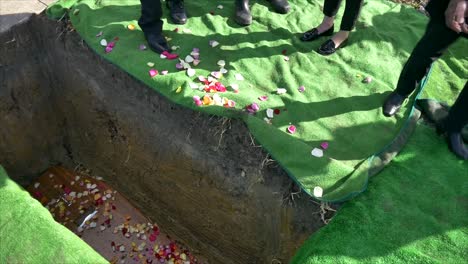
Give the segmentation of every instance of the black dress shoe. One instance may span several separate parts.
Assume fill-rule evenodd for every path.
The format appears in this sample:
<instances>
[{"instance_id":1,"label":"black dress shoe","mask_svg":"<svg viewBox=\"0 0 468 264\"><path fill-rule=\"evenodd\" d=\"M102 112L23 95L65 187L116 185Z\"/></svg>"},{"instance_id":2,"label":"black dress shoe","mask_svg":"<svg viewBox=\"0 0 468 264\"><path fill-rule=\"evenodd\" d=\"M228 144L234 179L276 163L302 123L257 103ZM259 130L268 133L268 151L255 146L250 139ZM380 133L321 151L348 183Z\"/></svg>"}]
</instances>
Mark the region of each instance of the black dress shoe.
<instances>
[{"instance_id":1,"label":"black dress shoe","mask_svg":"<svg viewBox=\"0 0 468 264\"><path fill-rule=\"evenodd\" d=\"M169 51L170 50L165 38L160 34L148 33L150 34L145 34L145 36L149 45L150 49L157 53L160 54L165 51Z\"/></svg>"},{"instance_id":2,"label":"black dress shoe","mask_svg":"<svg viewBox=\"0 0 468 264\"><path fill-rule=\"evenodd\" d=\"M276 12L281 14L285 14L289 12L290 10L290 6L287 0L268 0L270 1L272 6L275 11Z\"/></svg>"},{"instance_id":3,"label":"black dress shoe","mask_svg":"<svg viewBox=\"0 0 468 264\"><path fill-rule=\"evenodd\" d=\"M396 92L392 92L387 98L384 103L383 106L383 114L388 117L394 116L397 113L401 107L406 98L405 96L400 95Z\"/></svg>"},{"instance_id":4,"label":"black dress shoe","mask_svg":"<svg viewBox=\"0 0 468 264\"><path fill-rule=\"evenodd\" d=\"M335 44L333 40L331 39L329 39L320 46L318 50L318 53L322 55L330 55L336 52L336 50L345 46L348 40L349 39L344 40L340 45L339 47L335 48Z\"/></svg>"},{"instance_id":5,"label":"black dress shoe","mask_svg":"<svg viewBox=\"0 0 468 264\"><path fill-rule=\"evenodd\" d=\"M461 133L453 133L453 132L448 134L448 139L450 148L456 155L464 160L468 160L468 149L464 143L463 140Z\"/></svg>"},{"instance_id":6,"label":"black dress shoe","mask_svg":"<svg viewBox=\"0 0 468 264\"><path fill-rule=\"evenodd\" d=\"M166 4L168 8L170 11L170 16L172 21L176 24L185 24L187 21L187 17L186 12L184 6L184 1L182 0L166 0Z\"/></svg>"},{"instance_id":7,"label":"black dress shoe","mask_svg":"<svg viewBox=\"0 0 468 264\"><path fill-rule=\"evenodd\" d=\"M249 5L249 1L247 0L236 0L235 5L235 20L239 25L244 26L250 25L252 22L252 17L250 11Z\"/></svg>"},{"instance_id":8,"label":"black dress shoe","mask_svg":"<svg viewBox=\"0 0 468 264\"><path fill-rule=\"evenodd\" d=\"M334 25L332 25L332 27L326 31L322 32L323 33L318 33L318 29L316 28L314 28L304 33L302 37L301 35L301 41L312 41L317 39L322 36L331 36L334 32Z\"/></svg>"}]
</instances>

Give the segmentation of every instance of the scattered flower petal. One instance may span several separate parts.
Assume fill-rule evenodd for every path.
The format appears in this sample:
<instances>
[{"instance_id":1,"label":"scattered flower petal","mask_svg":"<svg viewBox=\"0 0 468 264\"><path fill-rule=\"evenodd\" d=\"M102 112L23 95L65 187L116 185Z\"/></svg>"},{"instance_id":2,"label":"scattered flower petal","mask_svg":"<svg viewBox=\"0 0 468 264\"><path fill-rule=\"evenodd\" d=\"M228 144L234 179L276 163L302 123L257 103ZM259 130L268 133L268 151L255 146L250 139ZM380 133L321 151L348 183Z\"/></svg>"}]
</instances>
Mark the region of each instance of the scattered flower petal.
<instances>
[{"instance_id":1,"label":"scattered flower petal","mask_svg":"<svg viewBox=\"0 0 468 264\"><path fill-rule=\"evenodd\" d=\"M178 93L182 92L182 87L181 86L177 88L175 92Z\"/></svg>"},{"instance_id":2,"label":"scattered flower petal","mask_svg":"<svg viewBox=\"0 0 468 264\"><path fill-rule=\"evenodd\" d=\"M39 187L40 183L38 182L37 181L34 185L34 188L38 189L37 188Z\"/></svg>"},{"instance_id":3,"label":"scattered flower petal","mask_svg":"<svg viewBox=\"0 0 468 264\"><path fill-rule=\"evenodd\" d=\"M223 76L222 75L221 72L218 72L214 71L216 72L211 72L211 74L214 78L219 79Z\"/></svg>"},{"instance_id":4,"label":"scattered flower petal","mask_svg":"<svg viewBox=\"0 0 468 264\"><path fill-rule=\"evenodd\" d=\"M181 63L177 63L176 66L176 67L178 70L182 70L183 69L183 65Z\"/></svg>"},{"instance_id":5,"label":"scattered flower petal","mask_svg":"<svg viewBox=\"0 0 468 264\"><path fill-rule=\"evenodd\" d=\"M220 71L222 74L225 74L229 71L224 68L221 68Z\"/></svg>"},{"instance_id":6,"label":"scattered flower petal","mask_svg":"<svg viewBox=\"0 0 468 264\"><path fill-rule=\"evenodd\" d=\"M194 59L192 56L188 55L187 55L185 59L185 62L190 63L191 63L195 60Z\"/></svg>"},{"instance_id":7,"label":"scattered flower petal","mask_svg":"<svg viewBox=\"0 0 468 264\"><path fill-rule=\"evenodd\" d=\"M114 49L112 47L108 46L105 48L105 52L108 53L109 53Z\"/></svg>"},{"instance_id":8,"label":"scattered flower petal","mask_svg":"<svg viewBox=\"0 0 468 264\"><path fill-rule=\"evenodd\" d=\"M163 70L162 72L161 70L161 75L167 75L169 73L168 70Z\"/></svg>"},{"instance_id":9,"label":"scattered flower petal","mask_svg":"<svg viewBox=\"0 0 468 264\"><path fill-rule=\"evenodd\" d=\"M195 69L190 68L188 69L187 70L187 74L189 77L193 77L196 73Z\"/></svg>"},{"instance_id":10,"label":"scattered flower petal","mask_svg":"<svg viewBox=\"0 0 468 264\"><path fill-rule=\"evenodd\" d=\"M289 127L288 125L287 131L292 134L294 134L296 131L296 127L294 125L290 125Z\"/></svg>"},{"instance_id":11,"label":"scattered flower petal","mask_svg":"<svg viewBox=\"0 0 468 264\"><path fill-rule=\"evenodd\" d=\"M266 114L269 119L272 119L274 116L274 110L269 108L269 109L266 110Z\"/></svg>"},{"instance_id":12,"label":"scattered flower petal","mask_svg":"<svg viewBox=\"0 0 468 264\"><path fill-rule=\"evenodd\" d=\"M97 35L96 33L96 37L99 37L103 35L103 31L100 31Z\"/></svg>"},{"instance_id":13,"label":"scattered flower petal","mask_svg":"<svg viewBox=\"0 0 468 264\"><path fill-rule=\"evenodd\" d=\"M367 84L372 82L373 78L372 80L372 77L368 76L364 78L363 83L367 83Z\"/></svg>"},{"instance_id":14,"label":"scattered flower petal","mask_svg":"<svg viewBox=\"0 0 468 264\"><path fill-rule=\"evenodd\" d=\"M237 93L239 90L239 85L237 84L231 84L230 87Z\"/></svg>"},{"instance_id":15,"label":"scattered flower petal","mask_svg":"<svg viewBox=\"0 0 468 264\"><path fill-rule=\"evenodd\" d=\"M153 67L155 64L152 62L148 62L147 65L149 67Z\"/></svg>"},{"instance_id":16,"label":"scattered flower petal","mask_svg":"<svg viewBox=\"0 0 468 264\"><path fill-rule=\"evenodd\" d=\"M142 50L146 50L147 49L146 45L142 44L140 44L139 49Z\"/></svg>"},{"instance_id":17,"label":"scattered flower petal","mask_svg":"<svg viewBox=\"0 0 468 264\"><path fill-rule=\"evenodd\" d=\"M213 100L212 99L209 95L205 95L203 98L203 105L211 105L213 104Z\"/></svg>"},{"instance_id":18,"label":"scattered flower petal","mask_svg":"<svg viewBox=\"0 0 468 264\"><path fill-rule=\"evenodd\" d=\"M212 98L214 103L214 105L222 106L223 104L223 100L218 94L214 94Z\"/></svg>"},{"instance_id":19,"label":"scattered flower petal","mask_svg":"<svg viewBox=\"0 0 468 264\"><path fill-rule=\"evenodd\" d=\"M217 8L219 9L223 9L224 8L223 5L218 5Z\"/></svg>"},{"instance_id":20,"label":"scattered flower petal","mask_svg":"<svg viewBox=\"0 0 468 264\"><path fill-rule=\"evenodd\" d=\"M321 148L325 150L328 149L329 145L329 143L327 142L322 142L320 146L323 147Z\"/></svg>"},{"instance_id":21,"label":"scattered flower petal","mask_svg":"<svg viewBox=\"0 0 468 264\"><path fill-rule=\"evenodd\" d=\"M234 108L236 106L236 102L232 100L228 100L227 107L232 108Z\"/></svg>"},{"instance_id":22,"label":"scattered flower petal","mask_svg":"<svg viewBox=\"0 0 468 264\"><path fill-rule=\"evenodd\" d=\"M304 86L300 86L298 89L298 91L302 93L303 92L305 91L305 87Z\"/></svg>"},{"instance_id":23,"label":"scattered flower petal","mask_svg":"<svg viewBox=\"0 0 468 264\"><path fill-rule=\"evenodd\" d=\"M211 47L215 47L219 45L219 42L218 42L214 40L210 40L209 43L209 44Z\"/></svg>"},{"instance_id":24,"label":"scattered flower petal","mask_svg":"<svg viewBox=\"0 0 468 264\"><path fill-rule=\"evenodd\" d=\"M128 29L132 31L135 30L135 26L133 24L129 24L127 27Z\"/></svg>"},{"instance_id":25,"label":"scattered flower petal","mask_svg":"<svg viewBox=\"0 0 468 264\"><path fill-rule=\"evenodd\" d=\"M172 46L171 49L172 50L174 51L180 48L179 46Z\"/></svg>"},{"instance_id":26,"label":"scattered flower petal","mask_svg":"<svg viewBox=\"0 0 468 264\"><path fill-rule=\"evenodd\" d=\"M279 95L284 94L288 91L284 88L277 88L277 94Z\"/></svg>"},{"instance_id":27,"label":"scattered flower petal","mask_svg":"<svg viewBox=\"0 0 468 264\"><path fill-rule=\"evenodd\" d=\"M202 61L196 59L193 61L193 65L196 66Z\"/></svg>"},{"instance_id":28,"label":"scattered flower petal","mask_svg":"<svg viewBox=\"0 0 468 264\"><path fill-rule=\"evenodd\" d=\"M289 61L289 57L288 56L284 56L284 61Z\"/></svg>"},{"instance_id":29,"label":"scattered flower petal","mask_svg":"<svg viewBox=\"0 0 468 264\"><path fill-rule=\"evenodd\" d=\"M224 60L220 60L217 62L217 66L218 65L222 67L224 67L226 64Z\"/></svg>"},{"instance_id":30,"label":"scattered flower petal","mask_svg":"<svg viewBox=\"0 0 468 264\"><path fill-rule=\"evenodd\" d=\"M311 153L313 156L321 158L319 157L323 157L323 150L318 148L314 148Z\"/></svg>"},{"instance_id":31,"label":"scattered flower petal","mask_svg":"<svg viewBox=\"0 0 468 264\"><path fill-rule=\"evenodd\" d=\"M198 89L199 87L197 84L193 83L189 83L189 87L192 89Z\"/></svg>"},{"instance_id":32,"label":"scattered flower petal","mask_svg":"<svg viewBox=\"0 0 468 264\"><path fill-rule=\"evenodd\" d=\"M323 189L321 187L317 186L313 189L313 194L314 196L319 198L322 197L323 193Z\"/></svg>"},{"instance_id":33,"label":"scattered flower petal","mask_svg":"<svg viewBox=\"0 0 468 264\"><path fill-rule=\"evenodd\" d=\"M155 69L150 69L149 72L150 77L154 77L154 76L158 75L158 71Z\"/></svg>"},{"instance_id":34,"label":"scattered flower petal","mask_svg":"<svg viewBox=\"0 0 468 264\"><path fill-rule=\"evenodd\" d=\"M260 109L259 105L257 103L253 103L251 104L247 106L246 105L246 109L249 113L254 114Z\"/></svg>"},{"instance_id":35,"label":"scattered flower petal","mask_svg":"<svg viewBox=\"0 0 468 264\"><path fill-rule=\"evenodd\" d=\"M106 39L101 39L100 44L102 46L106 47L108 43L107 43Z\"/></svg>"},{"instance_id":36,"label":"scattered flower petal","mask_svg":"<svg viewBox=\"0 0 468 264\"><path fill-rule=\"evenodd\" d=\"M261 101L266 101L268 98L268 96L261 96L257 98Z\"/></svg>"},{"instance_id":37,"label":"scattered flower petal","mask_svg":"<svg viewBox=\"0 0 468 264\"><path fill-rule=\"evenodd\" d=\"M168 60L173 60L175 59L179 57L177 56L179 55L170 53L167 51L162 52L163 55L167 57Z\"/></svg>"},{"instance_id":38,"label":"scattered flower petal","mask_svg":"<svg viewBox=\"0 0 468 264\"><path fill-rule=\"evenodd\" d=\"M168 57L163 54L160 54L160 58L162 59L166 59Z\"/></svg>"},{"instance_id":39,"label":"scattered flower petal","mask_svg":"<svg viewBox=\"0 0 468 264\"><path fill-rule=\"evenodd\" d=\"M73 12L73 15L78 15L80 11L79 9L75 9Z\"/></svg>"}]
</instances>

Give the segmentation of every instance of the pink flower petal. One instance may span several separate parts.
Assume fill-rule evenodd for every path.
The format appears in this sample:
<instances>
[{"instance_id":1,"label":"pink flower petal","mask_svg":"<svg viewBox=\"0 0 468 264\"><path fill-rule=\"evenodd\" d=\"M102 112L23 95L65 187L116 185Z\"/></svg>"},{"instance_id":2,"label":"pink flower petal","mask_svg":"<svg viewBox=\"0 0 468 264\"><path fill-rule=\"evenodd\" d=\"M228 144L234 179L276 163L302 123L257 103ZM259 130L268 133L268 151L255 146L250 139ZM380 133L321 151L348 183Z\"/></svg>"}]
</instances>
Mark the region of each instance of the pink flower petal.
<instances>
[{"instance_id":1,"label":"pink flower petal","mask_svg":"<svg viewBox=\"0 0 468 264\"><path fill-rule=\"evenodd\" d=\"M150 77L154 77L154 76L158 75L158 71L154 69L150 69L149 72Z\"/></svg>"},{"instance_id":2,"label":"pink flower petal","mask_svg":"<svg viewBox=\"0 0 468 264\"><path fill-rule=\"evenodd\" d=\"M329 147L329 143L327 142L322 142L320 146L323 147L321 148L325 150Z\"/></svg>"},{"instance_id":3,"label":"pink flower petal","mask_svg":"<svg viewBox=\"0 0 468 264\"><path fill-rule=\"evenodd\" d=\"M252 106L252 109L256 112L260 109L259 105L256 103L252 103L251 108Z\"/></svg>"},{"instance_id":4,"label":"pink flower petal","mask_svg":"<svg viewBox=\"0 0 468 264\"><path fill-rule=\"evenodd\" d=\"M266 101L268 98L268 96L260 96L258 99L261 101Z\"/></svg>"},{"instance_id":5,"label":"pink flower petal","mask_svg":"<svg viewBox=\"0 0 468 264\"><path fill-rule=\"evenodd\" d=\"M296 131L296 127L294 125L290 125L287 129L289 133L294 134Z\"/></svg>"},{"instance_id":6,"label":"pink flower petal","mask_svg":"<svg viewBox=\"0 0 468 264\"><path fill-rule=\"evenodd\" d=\"M298 89L298 91L302 93L303 92L305 91L305 87L304 86L300 86Z\"/></svg>"},{"instance_id":7,"label":"pink flower petal","mask_svg":"<svg viewBox=\"0 0 468 264\"><path fill-rule=\"evenodd\" d=\"M168 71L167 70L163 70L162 72L161 70L161 75L167 75L168 73Z\"/></svg>"},{"instance_id":8,"label":"pink flower petal","mask_svg":"<svg viewBox=\"0 0 468 264\"><path fill-rule=\"evenodd\" d=\"M146 46L144 44L140 44L139 49L142 50L146 50Z\"/></svg>"},{"instance_id":9,"label":"pink flower petal","mask_svg":"<svg viewBox=\"0 0 468 264\"><path fill-rule=\"evenodd\" d=\"M177 56L179 55L170 53L168 51L164 51L163 53L162 51L162 55L167 56L165 57L169 60L173 60L179 57Z\"/></svg>"},{"instance_id":10,"label":"pink flower petal","mask_svg":"<svg viewBox=\"0 0 468 264\"><path fill-rule=\"evenodd\" d=\"M219 72L214 71L216 72L211 72L211 75L216 78L218 79L221 78L222 74Z\"/></svg>"},{"instance_id":11,"label":"pink flower petal","mask_svg":"<svg viewBox=\"0 0 468 264\"><path fill-rule=\"evenodd\" d=\"M107 53L109 53L114 49L112 47L107 46L105 49L106 54Z\"/></svg>"}]
</instances>

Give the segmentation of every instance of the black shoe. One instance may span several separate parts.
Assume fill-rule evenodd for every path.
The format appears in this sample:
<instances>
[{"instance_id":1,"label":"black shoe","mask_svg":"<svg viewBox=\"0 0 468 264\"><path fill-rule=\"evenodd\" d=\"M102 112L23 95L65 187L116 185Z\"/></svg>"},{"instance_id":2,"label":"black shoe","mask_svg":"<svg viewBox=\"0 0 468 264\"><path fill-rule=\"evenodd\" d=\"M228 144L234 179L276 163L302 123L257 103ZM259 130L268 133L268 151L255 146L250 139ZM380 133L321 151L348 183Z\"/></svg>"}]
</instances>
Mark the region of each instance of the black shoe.
<instances>
[{"instance_id":1,"label":"black shoe","mask_svg":"<svg viewBox=\"0 0 468 264\"><path fill-rule=\"evenodd\" d=\"M383 106L383 114L388 117L394 116L399 110L401 107L406 98L405 96L400 95L396 92L392 92L387 98L384 103Z\"/></svg>"},{"instance_id":2,"label":"black shoe","mask_svg":"<svg viewBox=\"0 0 468 264\"><path fill-rule=\"evenodd\" d=\"M332 27L328 29L328 30L321 33L318 33L318 29L316 28L314 28L304 33L303 34L300 39L302 41L313 41L317 39L322 36L331 36L334 32L334 25L332 25Z\"/></svg>"},{"instance_id":3,"label":"black shoe","mask_svg":"<svg viewBox=\"0 0 468 264\"><path fill-rule=\"evenodd\" d=\"M336 52L336 50L345 46L348 40L349 39L344 40L340 45L339 47L335 48L335 44L332 39L329 39L320 46L318 50L318 53L322 55L330 55Z\"/></svg>"},{"instance_id":4,"label":"black shoe","mask_svg":"<svg viewBox=\"0 0 468 264\"><path fill-rule=\"evenodd\" d=\"M169 51L170 50L165 38L160 34L155 34L149 33L151 34L145 34L145 36L149 45L150 49L159 54L160 54L165 51Z\"/></svg>"},{"instance_id":5,"label":"black shoe","mask_svg":"<svg viewBox=\"0 0 468 264\"><path fill-rule=\"evenodd\" d=\"M187 17L184 6L184 1L182 0L166 0L166 4L168 8L170 11L170 16L172 21L176 24L185 24L187 21Z\"/></svg>"},{"instance_id":6,"label":"black shoe","mask_svg":"<svg viewBox=\"0 0 468 264\"><path fill-rule=\"evenodd\" d=\"M289 12L290 10L290 6L287 0L268 0L270 1L272 6L275 11L276 12L281 14L285 14Z\"/></svg>"},{"instance_id":7,"label":"black shoe","mask_svg":"<svg viewBox=\"0 0 468 264\"><path fill-rule=\"evenodd\" d=\"M249 7L248 0L236 0L235 5L235 20L239 25L244 26L250 25L252 22L252 18Z\"/></svg>"},{"instance_id":8,"label":"black shoe","mask_svg":"<svg viewBox=\"0 0 468 264\"><path fill-rule=\"evenodd\" d=\"M457 133L451 132L453 133L448 133L448 140L450 149L451 149L456 155L464 160L468 160L468 149L466 145L464 143L461 133Z\"/></svg>"}]
</instances>

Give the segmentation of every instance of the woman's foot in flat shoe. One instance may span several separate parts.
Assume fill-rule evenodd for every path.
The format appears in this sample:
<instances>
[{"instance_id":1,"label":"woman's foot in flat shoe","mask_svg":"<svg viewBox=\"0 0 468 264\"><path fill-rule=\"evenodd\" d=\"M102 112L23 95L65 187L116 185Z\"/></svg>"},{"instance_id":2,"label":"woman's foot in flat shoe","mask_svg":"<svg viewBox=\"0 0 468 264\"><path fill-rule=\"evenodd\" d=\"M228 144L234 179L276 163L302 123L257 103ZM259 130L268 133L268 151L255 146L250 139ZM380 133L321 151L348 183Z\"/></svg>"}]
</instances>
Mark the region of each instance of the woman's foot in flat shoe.
<instances>
[{"instance_id":1,"label":"woman's foot in flat shoe","mask_svg":"<svg viewBox=\"0 0 468 264\"><path fill-rule=\"evenodd\" d=\"M341 47L345 46L349 36L349 31L339 31L339 32L335 34L332 38L328 40L319 47L318 52L319 54L324 55L329 55L335 53L337 49L341 48Z\"/></svg>"},{"instance_id":2,"label":"woman's foot in flat shoe","mask_svg":"<svg viewBox=\"0 0 468 264\"><path fill-rule=\"evenodd\" d=\"M303 34L300 39L302 40L300 41L313 41L317 39L322 36L331 36L334 32L334 25L332 25L332 26L324 31L320 29L320 26L316 28L314 28L304 33Z\"/></svg>"}]
</instances>

